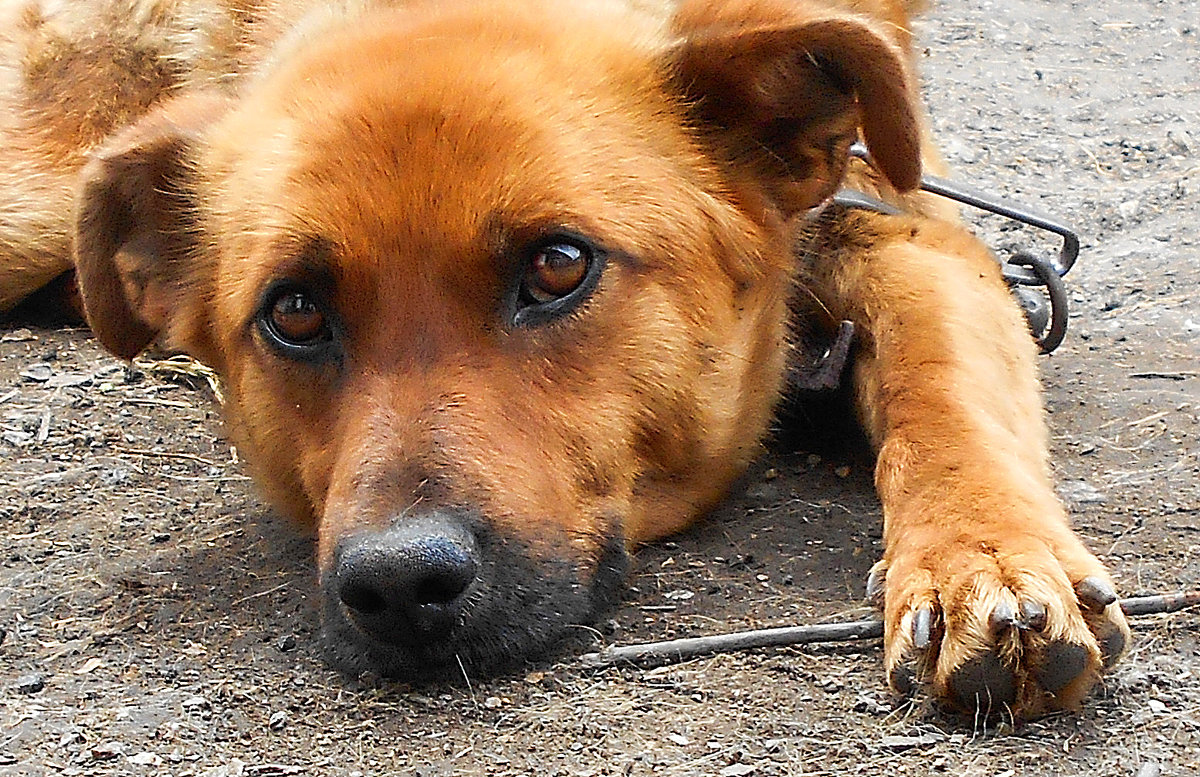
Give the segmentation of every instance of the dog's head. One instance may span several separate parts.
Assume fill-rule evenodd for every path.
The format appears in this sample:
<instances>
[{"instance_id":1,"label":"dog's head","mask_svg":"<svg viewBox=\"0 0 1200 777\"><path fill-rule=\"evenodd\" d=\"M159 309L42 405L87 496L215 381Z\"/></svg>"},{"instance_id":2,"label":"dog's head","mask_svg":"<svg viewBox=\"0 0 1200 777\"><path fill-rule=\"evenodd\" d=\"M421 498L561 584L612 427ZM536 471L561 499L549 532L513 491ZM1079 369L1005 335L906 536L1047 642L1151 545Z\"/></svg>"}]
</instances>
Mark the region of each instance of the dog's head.
<instances>
[{"instance_id":1,"label":"dog's head","mask_svg":"<svg viewBox=\"0 0 1200 777\"><path fill-rule=\"evenodd\" d=\"M615 596L628 546L678 529L715 501L754 455L770 417L784 370L792 264L787 221L833 193L861 127L887 177L904 188L918 177L917 133L902 56L885 37L860 19L801 11L794 2L690 3L664 24L601 7L547 2L442 4L376 13L292 48L236 96L186 95L163 105L98 151L82 178L77 225L77 268L91 326L108 349L131 357L155 337L214 366L226 384L229 432L269 499L282 511L315 525L329 641L342 664L403 675L490 670L543 648Z\"/></svg>"}]
</instances>

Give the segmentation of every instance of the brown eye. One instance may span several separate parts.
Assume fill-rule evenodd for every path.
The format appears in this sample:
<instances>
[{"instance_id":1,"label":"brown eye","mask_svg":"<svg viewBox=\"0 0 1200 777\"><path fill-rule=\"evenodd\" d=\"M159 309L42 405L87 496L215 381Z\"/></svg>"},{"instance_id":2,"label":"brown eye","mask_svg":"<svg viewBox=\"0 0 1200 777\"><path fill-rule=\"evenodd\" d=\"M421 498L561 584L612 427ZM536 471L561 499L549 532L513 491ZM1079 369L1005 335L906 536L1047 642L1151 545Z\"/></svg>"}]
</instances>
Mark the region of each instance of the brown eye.
<instances>
[{"instance_id":1,"label":"brown eye","mask_svg":"<svg viewBox=\"0 0 1200 777\"><path fill-rule=\"evenodd\" d=\"M291 360L316 364L341 360L342 354L336 311L329 307L320 295L291 280L280 280L270 286L262 296L255 322L261 341L278 355Z\"/></svg>"},{"instance_id":2,"label":"brown eye","mask_svg":"<svg viewBox=\"0 0 1200 777\"><path fill-rule=\"evenodd\" d=\"M590 256L583 248L569 243L555 243L539 249L533 254L523 282L523 290L529 301L539 304L549 303L567 296L580 287L588 275Z\"/></svg>"},{"instance_id":3,"label":"brown eye","mask_svg":"<svg viewBox=\"0 0 1200 777\"><path fill-rule=\"evenodd\" d=\"M509 298L511 322L515 327L535 327L566 317L578 310L597 291L608 257L607 252L584 237L569 233L548 236L529 245L521 254L523 262L516 292Z\"/></svg>"},{"instance_id":4,"label":"brown eye","mask_svg":"<svg viewBox=\"0 0 1200 777\"><path fill-rule=\"evenodd\" d=\"M301 292L289 292L280 296L271 307L269 314L270 323L275 335L289 345L306 345L325 338L328 332L324 314L311 298Z\"/></svg>"}]
</instances>

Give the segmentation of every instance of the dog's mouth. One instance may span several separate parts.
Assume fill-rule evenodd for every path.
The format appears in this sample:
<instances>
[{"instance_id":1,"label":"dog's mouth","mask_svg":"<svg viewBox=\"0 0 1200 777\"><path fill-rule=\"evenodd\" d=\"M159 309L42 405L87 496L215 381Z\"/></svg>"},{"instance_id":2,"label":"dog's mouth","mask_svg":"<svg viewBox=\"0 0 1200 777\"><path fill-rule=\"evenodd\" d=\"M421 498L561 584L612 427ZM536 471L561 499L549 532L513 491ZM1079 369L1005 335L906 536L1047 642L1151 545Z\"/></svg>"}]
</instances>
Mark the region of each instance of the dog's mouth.
<instances>
[{"instance_id":1,"label":"dog's mouth","mask_svg":"<svg viewBox=\"0 0 1200 777\"><path fill-rule=\"evenodd\" d=\"M356 535L340 543L332 566L322 574L324 641L329 660L338 668L354 675L369 671L406 681L432 681L502 674L549 653L614 604L623 588L628 562L623 537L606 537L593 558L574 559L564 543L552 553L492 530L486 522L461 511L439 511L416 518L408 518L386 531Z\"/></svg>"}]
</instances>

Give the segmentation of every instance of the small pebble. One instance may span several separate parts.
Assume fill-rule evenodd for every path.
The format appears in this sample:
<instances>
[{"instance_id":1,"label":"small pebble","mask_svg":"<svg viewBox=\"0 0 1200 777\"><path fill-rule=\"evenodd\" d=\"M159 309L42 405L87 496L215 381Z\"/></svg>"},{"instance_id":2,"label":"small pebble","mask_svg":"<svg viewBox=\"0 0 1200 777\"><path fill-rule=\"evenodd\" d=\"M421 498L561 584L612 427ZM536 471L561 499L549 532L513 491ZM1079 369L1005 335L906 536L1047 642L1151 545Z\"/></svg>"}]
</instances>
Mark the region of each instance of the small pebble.
<instances>
[{"instance_id":1,"label":"small pebble","mask_svg":"<svg viewBox=\"0 0 1200 777\"><path fill-rule=\"evenodd\" d=\"M26 694L35 694L40 692L44 689L46 684L45 677L40 674L29 674L19 678L16 685L16 689L19 693Z\"/></svg>"},{"instance_id":2,"label":"small pebble","mask_svg":"<svg viewBox=\"0 0 1200 777\"><path fill-rule=\"evenodd\" d=\"M52 369L50 365L45 363L38 363L31 365L25 370L19 373L20 376L31 382L48 382L52 376Z\"/></svg>"},{"instance_id":3,"label":"small pebble","mask_svg":"<svg viewBox=\"0 0 1200 777\"><path fill-rule=\"evenodd\" d=\"M280 651L284 652L288 652L296 648L298 643L294 635L289 634L284 636L279 639L277 644Z\"/></svg>"},{"instance_id":4,"label":"small pebble","mask_svg":"<svg viewBox=\"0 0 1200 777\"><path fill-rule=\"evenodd\" d=\"M125 754L126 747L123 743L113 741L96 745L91 751L92 759L102 761L113 760Z\"/></svg>"},{"instance_id":5,"label":"small pebble","mask_svg":"<svg viewBox=\"0 0 1200 777\"><path fill-rule=\"evenodd\" d=\"M163 758L152 752L146 751L128 757L128 761L134 765L156 767L163 765Z\"/></svg>"},{"instance_id":6,"label":"small pebble","mask_svg":"<svg viewBox=\"0 0 1200 777\"><path fill-rule=\"evenodd\" d=\"M0 342L22 342L33 341L37 339L31 330L27 328L21 328L12 331L0 336Z\"/></svg>"},{"instance_id":7,"label":"small pebble","mask_svg":"<svg viewBox=\"0 0 1200 777\"><path fill-rule=\"evenodd\" d=\"M1072 506L1079 506L1105 503L1107 499L1106 495L1089 482L1079 479L1061 481L1058 487L1058 494Z\"/></svg>"},{"instance_id":8,"label":"small pebble","mask_svg":"<svg viewBox=\"0 0 1200 777\"><path fill-rule=\"evenodd\" d=\"M755 768L745 764L733 764L720 770L718 773L720 777L746 777L755 773Z\"/></svg>"},{"instance_id":9,"label":"small pebble","mask_svg":"<svg viewBox=\"0 0 1200 777\"><path fill-rule=\"evenodd\" d=\"M183 701L182 705L185 710L197 711L209 709L211 706L210 702L205 698L201 696L193 696Z\"/></svg>"}]
</instances>

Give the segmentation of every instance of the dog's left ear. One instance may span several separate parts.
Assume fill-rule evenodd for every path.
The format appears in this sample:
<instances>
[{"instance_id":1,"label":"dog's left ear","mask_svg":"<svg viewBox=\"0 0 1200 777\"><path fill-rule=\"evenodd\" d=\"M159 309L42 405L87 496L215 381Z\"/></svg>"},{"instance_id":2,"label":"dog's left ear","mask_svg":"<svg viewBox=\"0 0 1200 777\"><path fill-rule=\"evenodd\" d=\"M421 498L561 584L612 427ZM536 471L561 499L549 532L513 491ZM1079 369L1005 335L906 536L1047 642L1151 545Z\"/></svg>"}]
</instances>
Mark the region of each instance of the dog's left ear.
<instances>
[{"instance_id":1,"label":"dog's left ear","mask_svg":"<svg viewBox=\"0 0 1200 777\"><path fill-rule=\"evenodd\" d=\"M706 140L737 169L747 169L786 216L818 205L838 189L847 167L849 146L862 134L880 171L897 190L914 189L920 181L920 124L913 99L913 89L904 53L888 36L863 17L817 11L798 0L684 0L672 23L681 40L667 53L672 80L687 101Z\"/></svg>"}]
</instances>

